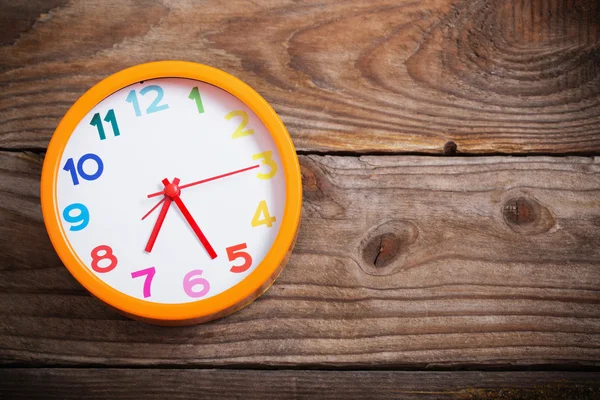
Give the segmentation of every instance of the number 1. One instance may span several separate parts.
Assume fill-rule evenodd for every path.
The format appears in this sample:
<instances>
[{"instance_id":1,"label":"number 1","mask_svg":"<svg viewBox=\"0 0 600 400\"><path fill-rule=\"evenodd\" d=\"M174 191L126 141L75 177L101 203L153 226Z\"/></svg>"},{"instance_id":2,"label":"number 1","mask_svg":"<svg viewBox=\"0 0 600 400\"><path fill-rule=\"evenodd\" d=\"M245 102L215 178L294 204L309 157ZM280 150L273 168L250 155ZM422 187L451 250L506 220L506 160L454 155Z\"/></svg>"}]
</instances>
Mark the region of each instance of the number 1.
<instances>
[{"instance_id":1,"label":"number 1","mask_svg":"<svg viewBox=\"0 0 600 400\"><path fill-rule=\"evenodd\" d=\"M200 114L204 113L204 109L202 101L198 87L194 87L190 93L188 97L190 99L195 100L195 101L199 115Z\"/></svg>"},{"instance_id":2,"label":"number 1","mask_svg":"<svg viewBox=\"0 0 600 400\"><path fill-rule=\"evenodd\" d=\"M143 290L143 294L144 298L151 297L151 284L156 271L155 272L155 267L151 267L146 269L136 271L131 273L132 278L137 278L142 276L146 276L144 283Z\"/></svg>"}]
</instances>

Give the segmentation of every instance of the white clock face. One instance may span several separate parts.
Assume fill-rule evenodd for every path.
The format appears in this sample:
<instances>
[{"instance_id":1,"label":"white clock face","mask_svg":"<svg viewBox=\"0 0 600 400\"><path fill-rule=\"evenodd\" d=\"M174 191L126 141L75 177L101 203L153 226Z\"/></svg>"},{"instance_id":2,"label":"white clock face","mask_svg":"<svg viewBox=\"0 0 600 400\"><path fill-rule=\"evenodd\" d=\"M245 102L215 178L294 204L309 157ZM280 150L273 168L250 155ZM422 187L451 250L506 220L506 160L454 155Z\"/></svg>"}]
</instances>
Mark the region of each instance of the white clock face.
<instances>
[{"instance_id":1,"label":"white clock face","mask_svg":"<svg viewBox=\"0 0 600 400\"><path fill-rule=\"evenodd\" d=\"M81 261L100 279L113 288L132 297L156 303L184 303L210 298L238 284L256 268L268 253L279 231L285 205L286 184L279 152L269 132L258 117L241 101L224 90L199 81L175 78L164 78L137 83L115 92L93 108L80 122L72 134L62 156L57 181L57 205L66 239Z\"/></svg>"}]
</instances>

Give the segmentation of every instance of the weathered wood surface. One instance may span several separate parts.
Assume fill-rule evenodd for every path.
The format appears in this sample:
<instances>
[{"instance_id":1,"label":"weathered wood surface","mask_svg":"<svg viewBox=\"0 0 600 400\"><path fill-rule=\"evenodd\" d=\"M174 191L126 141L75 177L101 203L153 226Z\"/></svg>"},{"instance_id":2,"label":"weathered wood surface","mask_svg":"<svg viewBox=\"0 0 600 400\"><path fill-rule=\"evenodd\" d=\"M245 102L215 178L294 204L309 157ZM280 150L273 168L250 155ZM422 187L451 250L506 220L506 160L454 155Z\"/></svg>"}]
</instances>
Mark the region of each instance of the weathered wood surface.
<instances>
[{"instance_id":1,"label":"weathered wood surface","mask_svg":"<svg viewBox=\"0 0 600 400\"><path fill-rule=\"evenodd\" d=\"M162 59L180 59L209 64L234 74L256 88L271 103L287 125L298 149L306 151L397 152L443 153L456 151L463 153L597 153L600 149L600 86L599 3L595 0L463 0L291 1L165 1L123 0L97 1L37 0L0 2L0 149L44 149L58 122L73 102L84 92L103 77L133 64Z\"/></svg>"},{"instance_id":2,"label":"weathered wood surface","mask_svg":"<svg viewBox=\"0 0 600 400\"><path fill-rule=\"evenodd\" d=\"M520 367L540 364L566 368L600 365L600 158L502 157L452 158L409 156L361 157L301 156L305 200L301 230L294 254L275 285L253 305L214 323L182 328L160 328L128 320L87 294L62 265L47 239L40 213L38 186L41 158L32 154L0 152L0 362L6 365L101 365L256 366L432 367Z\"/></svg>"},{"instance_id":3,"label":"weathered wood surface","mask_svg":"<svg viewBox=\"0 0 600 400\"><path fill-rule=\"evenodd\" d=\"M405 372L383 371L283 371L231 370L153 369L37 369L19 368L15 369L0 369L0 397L8 399L59 399L63 400L122 399L143 399L168 398L173 400L194 398L211 399L311 399L346 399L461 400L506 399L573 400L591 400L600 398L600 373L570 372Z\"/></svg>"}]
</instances>

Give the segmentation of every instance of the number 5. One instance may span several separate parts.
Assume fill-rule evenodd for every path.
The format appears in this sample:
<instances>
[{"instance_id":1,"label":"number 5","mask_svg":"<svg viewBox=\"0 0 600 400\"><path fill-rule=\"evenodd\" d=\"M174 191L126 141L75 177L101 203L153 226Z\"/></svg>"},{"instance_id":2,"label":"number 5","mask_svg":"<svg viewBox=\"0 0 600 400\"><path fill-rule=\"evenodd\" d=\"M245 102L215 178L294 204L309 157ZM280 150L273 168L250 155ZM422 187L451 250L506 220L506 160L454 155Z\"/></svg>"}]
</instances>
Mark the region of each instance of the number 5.
<instances>
[{"instance_id":1,"label":"number 5","mask_svg":"<svg viewBox=\"0 0 600 400\"><path fill-rule=\"evenodd\" d=\"M233 265L230 270L231 272L236 273L240 273L244 272L248 270L252 264L252 258L250 254L241 250L248 248L245 242L241 244L237 245L226 248L227 256L228 254L229 261L233 261L239 258L243 258L244 262L243 264L239 266Z\"/></svg>"}]
</instances>

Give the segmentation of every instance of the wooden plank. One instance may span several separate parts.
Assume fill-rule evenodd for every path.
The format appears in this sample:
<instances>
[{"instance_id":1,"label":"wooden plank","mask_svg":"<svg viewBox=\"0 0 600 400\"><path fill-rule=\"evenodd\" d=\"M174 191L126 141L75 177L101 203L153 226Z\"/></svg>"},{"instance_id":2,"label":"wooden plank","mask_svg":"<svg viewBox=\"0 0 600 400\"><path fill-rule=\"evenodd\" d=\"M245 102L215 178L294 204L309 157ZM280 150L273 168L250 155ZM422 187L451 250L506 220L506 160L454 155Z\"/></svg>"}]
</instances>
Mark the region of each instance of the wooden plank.
<instances>
[{"instance_id":1,"label":"wooden plank","mask_svg":"<svg viewBox=\"0 0 600 400\"><path fill-rule=\"evenodd\" d=\"M213 65L237 76L258 90L283 118L299 150L314 152L339 151L366 152L489 153L597 153L600 149L600 58L598 2L563 0L464 0L303 1L228 1L212 0L203 2L123 0L92 1L40 0L25 2L1 2L0 11L0 149L43 149L65 111L82 93L105 76L134 64L163 59L181 59Z\"/></svg>"},{"instance_id":2,"label":"wooden plank","mask_svg":"<svg viewBox=\"0 0 600 400\"><path fill-rule=\"evenodd\" d=\"M106 364L110 365L357 366L455 366L600 365L600 158L501 157L451 158L405 156L365 157L301 156L304 190L303 220L295 251L276 284L254 304L224 319L198 326L167 329L128 320L87 294L62 265L47 239L41 216L38 196L41 159L37 155L0 152L0 362L5 364L70 365Z\"/></svg>"},{"instance_id":3,"label":"wooden plank","mask_svg":"<svg viewBox=\"0 0 600 400\"><path fill-rule=\"evenodd\" d=\"M413 400L454 399L458 400L481 399L494 399L587 400L600 399L600 372L428 372L364 371L308 371L153 369L52 369L47 368L39 369L20 368L16 369L0 369L0 396L10 399L117 399L167 398L175 400L199 397L203 399L264 399L268 398L287 399L402 399Z\"/></svg>"}]
</instances>

